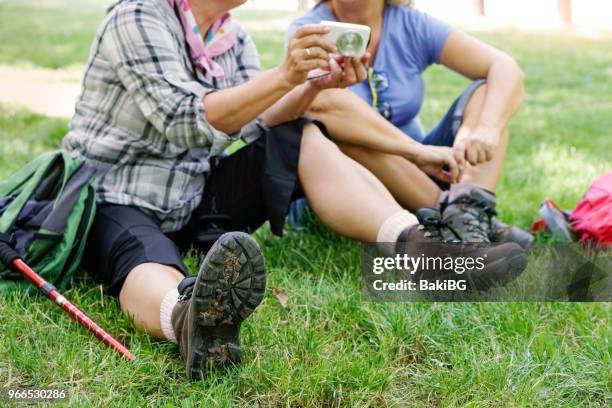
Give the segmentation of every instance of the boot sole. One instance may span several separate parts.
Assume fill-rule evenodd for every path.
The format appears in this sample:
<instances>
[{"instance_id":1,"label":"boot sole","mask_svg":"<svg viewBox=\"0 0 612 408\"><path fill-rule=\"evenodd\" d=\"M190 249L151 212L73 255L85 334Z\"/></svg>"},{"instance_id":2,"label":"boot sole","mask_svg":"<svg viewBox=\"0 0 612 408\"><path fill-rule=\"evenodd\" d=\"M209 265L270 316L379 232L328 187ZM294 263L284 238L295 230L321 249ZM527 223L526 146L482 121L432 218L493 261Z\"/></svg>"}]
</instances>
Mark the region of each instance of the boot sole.
<instances>
[{"instance_id":1,"label":"boot sole","mask_svg":"<svg viewBox=\"0 0 612 408\"><path fill-rule=\"evenodd\" d=\"M242 349L240 343L240 325L250 315L261 302L265 294L266 274L264 262L260 247L250 235L239 232L233 232L222 235L208 253L202 264L195 283L190 312L189 343L186 364L188 378L196 380L202 378L203 372L214 367L222 367L239 363L242 358Z\"/></svg>"}]
</instances>

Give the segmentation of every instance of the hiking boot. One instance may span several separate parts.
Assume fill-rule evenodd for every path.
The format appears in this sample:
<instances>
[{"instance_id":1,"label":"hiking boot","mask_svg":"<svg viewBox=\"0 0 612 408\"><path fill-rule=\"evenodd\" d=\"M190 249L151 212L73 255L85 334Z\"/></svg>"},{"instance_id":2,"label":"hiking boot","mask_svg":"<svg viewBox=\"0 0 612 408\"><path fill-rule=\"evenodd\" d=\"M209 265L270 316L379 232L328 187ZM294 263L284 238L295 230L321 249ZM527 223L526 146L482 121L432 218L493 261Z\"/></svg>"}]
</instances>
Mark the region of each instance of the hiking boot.
<instances>
[{"instance_id":1,"label":"hiking boot","mask_svg":"<svg viewBox=\"0 0 612 408\"><path fill-rule=\"evenodd\" d=\"M534 240L533 235L526 231L518 228L514 226L503 223L497 217L491 217L491 223L490 238L491 242L496 243L514 242L521 246L524 250L528 250L531 246Z\"/></svg>"},{"instance_id":2,"label":"hiking boot","mask_svg":"<svg viewBox=\"0 0 612 408\"><path fill-rule=\"evenodd\" d=\"M527 266L528 258L524 250L517 244L511 243L480 245L458 241L452 232L445 225L437 209L421 209L415 212L420 224L407 229L400 235L396 248L398 254L407 255L413 258L421 258L427 265L422 264L412 275L414 280L465 280L469 289L486 290L495 285L505 285L520 275ZM466 262L467 258L473 260L468 268Z\"/></svg>"},{"instance_id":3,"label":"hiking boot","mask_svg":"<svg viewBox=\"0 0 612 408\"><path fill-rule=\"evenodd\" d=\"M450 231L454 234L456 238L463 242L478 243L490 243L490 211L495 202L493 196L485 190L471 186L467 189L467 185L456 185L451 187L451 191L442 195L446 198L445 202L441 200L441 210L443 222Z\"/></svg>"},{"instance_id":4,"label":"hiking boot","mask_svg":"<svg viewBox=\"0 0 612 408\"><path fill-rule=\"evenodd\" d=\"M266 274L261 250L255 240L247 234L238 232L230 232L221 236L211 248L201 265L198 275L184 279L179 286L179 301L172 311L172 324L181 355L186 365L187 376L194 381L202 378L204 371L214 366L222 367L241 362L242 352L240 341L240 325L255 309L265 296Z\"/></svg>"},{"instance_id":5,"label":"hiking boot","mask_svg":"<svg viewBox=\"0 0 612 408\"><path fill-rule=\"evenodd\" d=\"M483 243L501 243L512 242L516 243L526 250L530 247L534 239L532 235L516 227L505 224L496 217L496 199L495 194L475 185L463 183L451 187L451 191L443 192L439 201L444 223L458 239L464 242Z\"/></svg>"}]
</instances>

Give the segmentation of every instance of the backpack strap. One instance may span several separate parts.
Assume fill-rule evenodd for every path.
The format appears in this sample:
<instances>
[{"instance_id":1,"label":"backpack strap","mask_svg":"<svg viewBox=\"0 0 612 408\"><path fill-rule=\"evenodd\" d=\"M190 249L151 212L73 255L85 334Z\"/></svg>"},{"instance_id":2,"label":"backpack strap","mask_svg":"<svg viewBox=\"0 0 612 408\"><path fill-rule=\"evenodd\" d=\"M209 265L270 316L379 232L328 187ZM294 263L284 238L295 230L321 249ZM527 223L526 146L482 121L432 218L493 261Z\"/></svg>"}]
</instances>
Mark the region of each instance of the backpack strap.
<instances>
[{"instance_id":1,"label":"backpack strap","mask_svg":"<svg viewBox=\"0 0 612 408\"><path fill-rule=\"evenodd\" d=\"M0 233L4 233L8 232L23 207L32 196L37 188L41 180L47 172L58 160L62 160L62 152L52 152L38 157L12 176L5 182L0 185L0 194L13 194L21 187L18 195L0 217Z\"/></svg>"},{"instance_id":2,"label":"backpack strap","mask_svg":"<svg viewBox=\"0 0 612 408\"><path fill-rule=\"evenodd\" d=\"M91 165L82 161L74 172L60 194L59 200L54 204L54 208L41 225L41 232L52 232L58 234L63 234L72 211L82 193L83 187L90 183L95 173L95 168Z\"/></svg>"},{"instance_id":3,"label":"backpack strap","mask_svg":"<svg viewBox=\"0 0 612 408\"><path fill-rule=\"evenodd\" d=\"M46 163L50 163L61 153L57 152L49 152L39 156L12 174L8 179L0 181L0 196L8 196L14 193L22 186L42 167L47 167Z\"/></svg>"}]
</instances>

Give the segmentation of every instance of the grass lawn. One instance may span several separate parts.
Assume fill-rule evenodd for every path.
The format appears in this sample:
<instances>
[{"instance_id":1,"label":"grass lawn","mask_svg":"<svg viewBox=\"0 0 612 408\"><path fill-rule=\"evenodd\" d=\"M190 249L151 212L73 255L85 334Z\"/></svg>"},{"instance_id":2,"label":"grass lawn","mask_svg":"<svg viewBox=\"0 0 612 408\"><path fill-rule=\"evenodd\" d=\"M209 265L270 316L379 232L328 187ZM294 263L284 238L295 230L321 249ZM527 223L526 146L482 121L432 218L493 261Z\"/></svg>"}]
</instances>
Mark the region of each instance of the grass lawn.
<instances>
[{"instance_id":1,"label":"grass lawn","mask_svg":"<svg viewBox=\"0 0 612 408\"><path fill-rule=\"evenodd\" d=\"M270 288L279 288L290 297L284 309L270 291L255 315L244 324L245 363L240 367L211 375L200 383L187 383L176 345L155 342L135 330L114 299L107 296L90 279L83 279L65 294L140 356L137 366L126 364L44 298L14 294L0 299L0 387L61 387L70 390L72 406L220 406L243 405L266 406L493 406L607 407L611 405L612 367L610 359L610 304L525 303L399 304L362 303L360 296L359 245L339 238L315 223L302 233L290 232L282 241L272 236L266 226L256 233L266 255ZM545 35L506 31L474 34L515 55L527 75L527 96L524 108L512 124L507 166L499 192L499 208L503 219L527 227L534 218L541 200L549 195L563 207L572 208L595 176L611 169L612 133L612 37L591 40L568 35ZM89 0L71 8L58 6L77 2L46 0L33 9L34 1L0 0L0 62L59 68L84 62L100 12L93 7L108 2ZM57 147L68 126L66 120L51 119L7 106L0 106L0 177L5 177L39 153ZM422 117L427 126L433 126L467 82L440 68L433 68L426 73L428 94ZM258 29L254 34L267 68L282 59L283 33ZM242 12L248 26L263 26L275 17L265 13L251 16ZM35 22L27 34L21 35L27 22ZM530 273L537 273L537 258L530 264Z\"/></svg>"}]
</instances>

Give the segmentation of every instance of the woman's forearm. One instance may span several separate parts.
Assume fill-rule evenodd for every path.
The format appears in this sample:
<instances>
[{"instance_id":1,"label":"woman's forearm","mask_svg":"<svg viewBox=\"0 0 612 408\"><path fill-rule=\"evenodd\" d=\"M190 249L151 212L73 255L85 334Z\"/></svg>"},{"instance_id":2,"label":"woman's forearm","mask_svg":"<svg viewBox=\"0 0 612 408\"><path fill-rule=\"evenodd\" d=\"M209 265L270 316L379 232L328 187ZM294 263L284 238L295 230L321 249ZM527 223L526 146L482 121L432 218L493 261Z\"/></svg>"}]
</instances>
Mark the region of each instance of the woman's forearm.
<instances>
[{"instance_id":1,"label":"woman's forearm","mask_svg":"<svg viewBox=\"0 0 612 408\"><path fill-rule=\"evenodd\" d=\"M205 95L204 101L207 120L216 129L227 134L231 134L238 131L273 105L295 87L283 77L277 68L262 73L253 79L241 85Z\"/></svg>"},{"instance_id":2,"label":"woman's forearm","mask_svg":"<svg viewBox=\"0 0 612 408\"><path fill-rule=\"evenodd\" d=\"M503 56L493 63L489 71L487 78L487 90L483 107L479 120L479 125L492 128L505 128L520 106L523 98L524 89L523 86L524 75L514 60L508 56Z\"/></svg>"},{"instance_id":3,"label":"woman's forearm","mask_svg":"<svg viewBox=\"0 0 612 408\"><path fill-rule=\"evenodd\" d=\"M296 87L268 109L261 115L262 120L270 127L274 126L300 118L305 114L319 93L319 90L314 87L308 82Z\"/></svg>"},{"instance_id":4,"label":"woman's forearm","mask_svg":"<svg viewBox=\"0 0 612 408\"><path fill-rule=\"evenodd\" d=\"M407 136L400 130L385 119L354 93L348 90L327 90L320 93L310 108L309 115L319 120L325 124L333 138L339 141L364 147L377 151L401 156L413 161L419 152L420 144Z\"/></svg>"}]
</instances>

